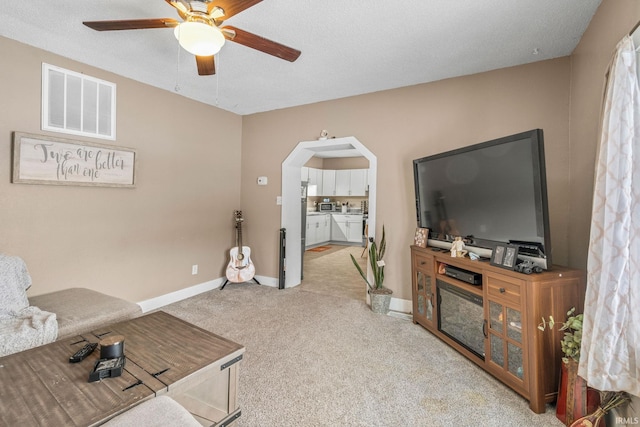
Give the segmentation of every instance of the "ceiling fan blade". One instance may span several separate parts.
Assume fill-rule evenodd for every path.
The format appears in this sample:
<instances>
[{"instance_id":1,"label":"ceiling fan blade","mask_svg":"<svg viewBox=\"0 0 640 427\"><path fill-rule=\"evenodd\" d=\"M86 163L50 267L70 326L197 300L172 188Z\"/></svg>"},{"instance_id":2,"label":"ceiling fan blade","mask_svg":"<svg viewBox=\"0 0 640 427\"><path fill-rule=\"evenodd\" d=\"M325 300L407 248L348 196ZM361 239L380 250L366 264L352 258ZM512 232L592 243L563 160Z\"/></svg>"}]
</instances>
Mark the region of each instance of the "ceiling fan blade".
<instances>
[{"instance_id":1,"label":"ceiling fan blade","mask_svg":"<svg viewBox=\"0 0 640 427\"><path fill-rule=\"evenodd\" d=\"M188 2L185 0L166 0L166 2L180 11L185 13L189 11L190 6Z\"/></svg>"},{"instance_id":2,"label":"ceiling fan blade","mask_svg":"<svg viewBox=\"0 0 640 427\"><path fill-rule=\"evenodd\" d=\"M222 8L224 12L224 16L216 20L221 22L261 2L263 0L215 0L208 4L208 11L210 14L214 7L218 7Z\"/></svg>"},{"instance_id":3,"label":"ceiling fan blade","mask_svg":"<svg viewBox=\"0 0 640 427\"><path fill-rule=\"evenodd\" d=\"M176 27L180 22L171 18L159 18L157 19L118 20L96 21L87 21L83 22L84 25L97 31L127 30L159 28L171 28Z\"/></svg>"},{"instance_id":4,"label":"ceiling fan blade","mask_svg":"<svg viewBox=\"0 0 640 427\"><path fill-rule=\"evenodd\" d=\"M300 56L301 52L297 50L267 39L232 26L226 26L221 29L226 38L232 41L277 57L288 61L293 62Z\"/></svg>"},{"instance_id":5,"label":"ceiling fan blade","mask_svg":"<svg viewBox=\"0 0 640 427\"><path fill-rule=\"evenodd\" d=\"M197 56L196 54L196 59L198 74L202 76L211 75L215 75L215 67L214 56Z\"/></svg>"}]
</instances>

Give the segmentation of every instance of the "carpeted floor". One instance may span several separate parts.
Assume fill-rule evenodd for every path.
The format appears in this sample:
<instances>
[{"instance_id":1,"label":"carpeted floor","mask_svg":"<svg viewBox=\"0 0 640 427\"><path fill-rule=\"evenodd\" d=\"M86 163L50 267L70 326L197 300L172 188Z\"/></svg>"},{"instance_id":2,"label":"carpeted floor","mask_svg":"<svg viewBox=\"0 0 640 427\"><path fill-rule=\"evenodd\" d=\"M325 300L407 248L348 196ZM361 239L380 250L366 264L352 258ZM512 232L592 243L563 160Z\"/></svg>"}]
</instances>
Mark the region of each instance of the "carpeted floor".
<instances>
[{"instance_id":1,"label":"carpeted floor","mask_svg":"<svg viewBox=\"0 0 640 427\"><path fill-rule=\"evenodd\" d=\"M208 292L164 307L165 311L244 345L246 352L240 368L239 400L243 415L233 424L239 427L390 426L562 426L551 407L542 415L531 413L525 400L420 327L407 320L375 314L360 300L307 291L301 286L285 290L244 283Z\"/></svg>"},{"instance_id":2,"label":"carpeted floor","mask_svg":"<svg viewBox=\"0 0 640 427\"><path fill-rule=\"evenodd\" d=\"M359 274L352 262L350 254L354 256L363 270L366 271L367 258L361 256L363 247L331 245L330 249L319 252L305 251L304 274L300 288L306 291L365 301L367 285Z\"/></svg>"}]
</instances>

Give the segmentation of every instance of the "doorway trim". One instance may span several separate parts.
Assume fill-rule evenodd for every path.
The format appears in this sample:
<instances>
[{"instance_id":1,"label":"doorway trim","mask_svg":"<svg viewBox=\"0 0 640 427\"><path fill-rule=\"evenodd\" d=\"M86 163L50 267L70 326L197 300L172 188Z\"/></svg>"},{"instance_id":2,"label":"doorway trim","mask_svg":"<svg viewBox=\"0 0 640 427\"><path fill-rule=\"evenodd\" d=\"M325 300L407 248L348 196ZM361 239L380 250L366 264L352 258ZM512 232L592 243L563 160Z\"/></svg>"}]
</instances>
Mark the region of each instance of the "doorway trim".
<instances>
[{"instance_id":1,"label":"doorway trim","mask_svg":"<svg viewBox=\"0 0 640 427\"><path fill-rule=\"evenodd\" d=\"M301 283L301 258L302 254L301 241L301 230L302 226L301 213L301 169L317 152L344 150L356 150L369 161L368 177L369 193L368 198L369 202L368 219L368 237L375 237L376 211L377 157L353 136L323 140L305 141L299 143L282 164L282 194L281 227L286 229L285 243L286 247L286 265L285 288L295 287Z\"/></svg>"}]
</instances>

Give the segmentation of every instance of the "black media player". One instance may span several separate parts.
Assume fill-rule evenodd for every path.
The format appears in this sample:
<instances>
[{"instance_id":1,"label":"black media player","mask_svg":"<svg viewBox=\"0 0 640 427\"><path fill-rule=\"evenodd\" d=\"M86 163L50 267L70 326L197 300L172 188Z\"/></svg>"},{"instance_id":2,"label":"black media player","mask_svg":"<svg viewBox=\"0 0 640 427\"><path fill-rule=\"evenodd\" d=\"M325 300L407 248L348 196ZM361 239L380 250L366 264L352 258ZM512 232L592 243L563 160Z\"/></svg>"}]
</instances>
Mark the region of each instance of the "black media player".
<instances>
[{"instance_id":1,"label":"black media player","mask_svg":"<svg viewBox=\"0 0 640 427\"><path fill-rule=\"evenodd\" d=\"M447 265L445 267L445 275L452 277L470 284L478 286L482 284L482 275L478 273L473 272L459 268Z\"/></svg>"}]
</instances>

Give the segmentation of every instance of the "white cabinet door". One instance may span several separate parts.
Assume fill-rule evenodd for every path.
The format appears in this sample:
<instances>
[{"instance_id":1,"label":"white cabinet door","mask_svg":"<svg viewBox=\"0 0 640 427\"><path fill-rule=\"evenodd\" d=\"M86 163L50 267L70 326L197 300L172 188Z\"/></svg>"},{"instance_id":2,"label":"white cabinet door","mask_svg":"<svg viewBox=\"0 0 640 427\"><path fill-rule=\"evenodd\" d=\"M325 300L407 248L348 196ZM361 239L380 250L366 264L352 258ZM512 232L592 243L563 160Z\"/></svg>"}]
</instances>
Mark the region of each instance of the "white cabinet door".
<instances>
[{"instance_id":1,"label":"white cabinet door","mask_svg":"<svg viewBox=\"0 0 640 427\"><path fill-rule=\"evenodd\" d=\"M350 196L350 180L351 170L337 170L335 177L335 196Z\"/></svg>"},{"instance_id":2,"label":"white cabinet door","mask_svg":"<svg viewBox=\"0 0 640 427\"><path fill-rule=\"evenodd\" d=\"M331 214L326 214L321 216L318 236L319 242L327 242L331 240Z\"/></svg>"},{"instance_id":3,"label":"white cabinet door","mask_svg":"<svg viewBox=\"0 0 640 427\"><path fill-rule=\"evenodd\" d=\"M313 168L309 168L309 186L315 186L315 190L316 194L315 195L319 196L323 195L322 190L323 170Z\"/></svg>"},{"instance_id":4,"label":"white cabinet door","mask_svg":"<svg viewBox=\"0 0 640 427\"><path fill-rule=\"evenodd\" d=\"M347 222L347 241L355 243L362 243L363 239L362 223L362 219L356 219L350 218Z\"/></svg>"},{"instance_id":5,"label":"white cabinet door","mask_svg":"<svg viewBox=\"0 0 640 427\"><path fill-rule=\"evenodd\" d=\"M337 241L342 242L347 241L347 222L346 215L332 215L331 228L331 241Z\"/></svg>"},{"instance_id":6,"label":"white cabinet door","mask_svg":"<svg viewBox=\"0 0 640 427\"><path fill-rule=\"evenodd\" d=\"M309 168L307 167L301 167L301 181L304 182L308 182L309 180Z\"/></svg>"},{"instance_id":7,"label":"white cabinet door","mask_svg":"<svg viewBox=\"0 0 640 427\"><path fill-rule=\"evenodd\" d=\"M350 171L350 196L366 196L367 183L366 185L368 170L366 169L355 169Z\"/></svg>"},{"instance_id":8,"label":"white cabinet door","mask_svg":"<svg viewBox=\"0 0 640 427\"><path fill-rule=\"evenodd\" d=\"M335 196L336 176L336 170L331 170L326 169L322 171L322 190L321 194L325 196Z\"/></svg>"},{"instance_id":9,"label":"white cabinet door","mask_svg":"<svg viewBox=\"0 0 640 427\"><path fill-rule=\"evenodd\" d=\"M305 248L310 246L315 245L320 242L318 235L318 231L321 217L320 215L314 215L310 216L307 216L307 221L305 241Z\"/></svg>"}]
</instances>

